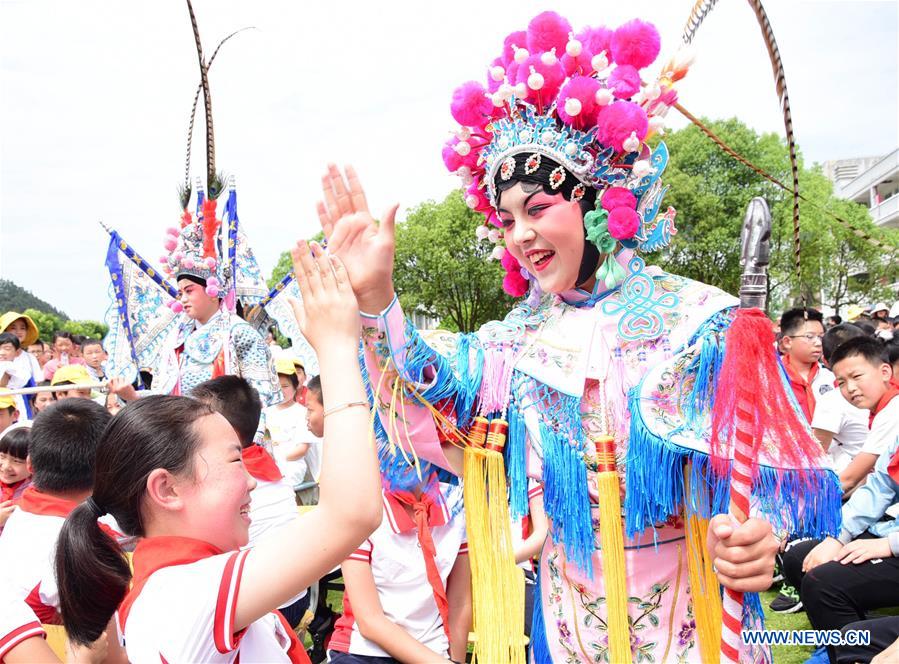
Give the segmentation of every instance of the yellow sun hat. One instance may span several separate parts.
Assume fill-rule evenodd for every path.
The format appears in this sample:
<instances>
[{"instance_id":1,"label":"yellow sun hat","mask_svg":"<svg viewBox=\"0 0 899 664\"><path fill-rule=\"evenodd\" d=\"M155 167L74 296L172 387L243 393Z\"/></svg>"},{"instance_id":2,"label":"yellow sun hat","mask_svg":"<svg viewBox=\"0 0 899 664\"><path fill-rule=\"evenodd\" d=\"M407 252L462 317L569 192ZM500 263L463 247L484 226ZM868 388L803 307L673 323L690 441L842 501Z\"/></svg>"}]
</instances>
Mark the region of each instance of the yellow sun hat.
<instances>
[{"instance_id":1,"label":"yellow sun hat","mask_svg":"<svg viewBox=\"0 0 899 664\"><path fill-rule=\"evenodd\" d=\"M51 380L51 385L54 386L63 383L70 383L74 385L90 385L95 382L88 373L86 368L82 365L75 364L71 364L60 367L55 371Z\"/></svg>"},{"instance_id":2,"label":"yellow sun hat","mask_svg":"<svg viewBox=\"0 0 899 664\"><path fill-rule=\"evenodd\" d=\"M21 343L21 348L25 349L30 345L35 343L39 337L39 332L38 328L34 322L29 316L13 311L9 311L0 316L0 332L5 332L10 325L15 321L21 319L25 321L27 328L26 337Z\"/></svg>"},{"instance_id":3,"label":"yellow sun hat","mask_svg":"<svg viewBox=\"0 0 899 664\"><path fill-rule=\"evenodd\" d=\"M275 359L275 366L277 374L285 375L289 376L296 375L295 365L292 359L285 357L280 357Z\"/></svg>"},{"instance_id":4,"label":"yellow sun hat","mask_svg":"<svg viewBox=\"0 0 899 664\"><path fill-rule=\"evenodd\" d=\"M8 393L9 391L4 388L0 388L0 409L17 408L17 404L13 396Z\"/></svg>"},{"instance_id":5,"label":"yellow sun hat","mask_svg":"<svg viewBox=\"0 0 899 664\"><path fill-rule=\"evenodd\" d=\"M860 317L865 311L863 307L859 305L851 305L847 307L846 316L846 320L850 322L854 321Z\"/></svg>"}]
</instances>

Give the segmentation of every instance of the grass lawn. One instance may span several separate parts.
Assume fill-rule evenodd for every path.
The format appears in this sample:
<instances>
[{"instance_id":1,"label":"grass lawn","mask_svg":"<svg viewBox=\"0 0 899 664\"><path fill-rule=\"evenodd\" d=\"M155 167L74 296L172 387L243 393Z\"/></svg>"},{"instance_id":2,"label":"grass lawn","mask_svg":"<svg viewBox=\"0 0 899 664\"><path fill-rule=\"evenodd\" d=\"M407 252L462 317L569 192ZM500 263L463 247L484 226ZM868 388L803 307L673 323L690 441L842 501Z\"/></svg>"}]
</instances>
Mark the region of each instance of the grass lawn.
<instances>
[{"instance_id":1,"label":"grass lawn","mask_svg":"<svg viewBox=\"0 0 899 664\"><path fill-rule=\"evenodd\" d=\"M805 612L801 611L793 614L782 614L771 612L767 605L778 595L778 590L772 590L761 594L762 605L765 613L765 630L802 630L811 629ZM774 646L773 653L775 664L802 664L811 654L813 648L809 647L785 646ZM774 587L779 589L779 584Z\"/></svg>"}]
</instances>

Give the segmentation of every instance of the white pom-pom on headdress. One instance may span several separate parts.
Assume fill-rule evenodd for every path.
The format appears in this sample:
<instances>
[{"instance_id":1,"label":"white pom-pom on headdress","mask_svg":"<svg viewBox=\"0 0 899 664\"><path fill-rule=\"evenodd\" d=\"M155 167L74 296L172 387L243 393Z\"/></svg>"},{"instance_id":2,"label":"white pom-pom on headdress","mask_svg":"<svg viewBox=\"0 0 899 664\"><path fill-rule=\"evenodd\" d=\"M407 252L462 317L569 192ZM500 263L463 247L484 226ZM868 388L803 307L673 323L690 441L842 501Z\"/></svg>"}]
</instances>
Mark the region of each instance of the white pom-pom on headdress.
<instances>
[{"instance_id":1,"label":"white pom-pom on headdress","mask_svg":"<svg viewBox=\"0 0 899 664\"><path fill-rule=\"evenodd\" d=\"M529 89L536 90L540 90L543 86L545 81L544 76L535 70L536 69L532 66L530 67L531 72L527 79L527 85Z\"/></svg>"},{"instance_id":2,"label":"white pom-pom on headdress","mask_svg":"<svg viewBox=\"0 0 899 664\"><path fill-rule=\"evenodd\" d=\"M609 61L606 54L605 49L598 54L594 56L591 61L591 65L596 72L600 72L609 67Z\"/></svg>"},{"instance_id":3,"label":"white pom-pom on headdress","mask_svg":"<svg viewBox=\"0 0 899 664\"><path fill-rule=\"evenodd\" d=\"M582 111L582 105L581 101L573 97L569 97L571 98L566 99L564 106L565 113L573 117L577 116Z\"/></svg>"},{"instance_id":4,"label":"white pom-pom on headdress","mask_svg":"<svg viewBox=\"0 0 899 664\"><path fill-rule=\"evenodd\" d=\"M555 52L555 47L549 51L545 52L541 55L541 61L544 65L551 66L557 63L558 59Z\"/></svg>"},{"instance_id":5,"label":"white pom-pom on headdress","mask_svg":"<svg viewBox=\"0 0 899 664\"><path fill-rule=\"evenodd\" d=\"M569 40L566 45L566 54L571 57L575 58L581 55L583 48L582 43L573 36L573 33L569 33Z\"/></svg>"},{"instance_id":6,"label":"white pom-pom on headdress","mask_svg":"<svg viewBox=\"0 0 899 664\"><path fill-rule=\"evenodd\" d=\"M490 257L491 259L499 261L502 260L506 250L503 246L496 246L492 251Z\"/></svg>"},{"instance_id":7,"label":"white pom-pom on headdress","mask_svg":"<svg viewBox=\"0 0 899 664\"><path fill-rule=\"evenodd\" d=\"M641 147L641 140L637 137L636 132L632 131L630 135L622 144L622 146L626 152L635 152Z\"/></svg>"},{"instance_id":8,"label":"white pom-pom on headdress","mask_svg":"<svg viewBox=\"0 0 899 664\"><path fill-rule=\"evenodd\" d=\"M596 92L595 97L596 103L600 106L608 106L614 100L614 96L612 91L606 88L601 88Z\"/></svg>"}]
</instances>

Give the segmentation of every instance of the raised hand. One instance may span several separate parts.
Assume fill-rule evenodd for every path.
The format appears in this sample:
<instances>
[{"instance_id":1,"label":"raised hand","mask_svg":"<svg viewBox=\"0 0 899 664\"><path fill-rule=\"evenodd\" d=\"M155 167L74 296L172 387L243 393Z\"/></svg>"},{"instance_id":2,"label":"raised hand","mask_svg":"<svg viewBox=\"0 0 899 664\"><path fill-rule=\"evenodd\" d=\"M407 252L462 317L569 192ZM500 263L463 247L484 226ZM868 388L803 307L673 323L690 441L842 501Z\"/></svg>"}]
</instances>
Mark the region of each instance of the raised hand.
<instances>
[{"instance_id":1,"label":"raised hand","mask_svg":"<svg viewBox=\"0 0 899 664\"><path fill-rule=\"evenodd\" d=\"M291 305L303 334L320 357L333 349L347 347L354 353L359 335L358 305L343 263L337 256L329 255L315 242L299 241L291 253L296 279L303 299L302 303L291 299Z\"/></svg>"},{"instance_id":2,"label":"raised hand","mask_svg":"<svg viewBox=\"0 0 899 664\"><path fill-rule=\"evenodd\" d=\"M388 306L394 295L392 278L395 248L395 217L398 204L387 210L379 224L370 214L364 191L352 166L346 166L345 177L335 165L331 164L322 179L323 201L318 202L317 210L321 226L328 243L328 251L341 259L361 309L368 313L377 314Z\"/></svg>"}]
</instances>

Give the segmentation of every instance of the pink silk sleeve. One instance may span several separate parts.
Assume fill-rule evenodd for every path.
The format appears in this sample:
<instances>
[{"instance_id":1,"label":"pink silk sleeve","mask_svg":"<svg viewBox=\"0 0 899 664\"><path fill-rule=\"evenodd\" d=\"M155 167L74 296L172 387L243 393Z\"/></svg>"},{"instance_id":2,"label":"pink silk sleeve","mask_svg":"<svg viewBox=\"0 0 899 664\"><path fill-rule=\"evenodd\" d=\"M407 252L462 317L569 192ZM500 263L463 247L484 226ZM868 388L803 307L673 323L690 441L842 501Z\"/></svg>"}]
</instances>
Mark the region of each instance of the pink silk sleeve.
<instances>
[{"instance_id":1,"label":"pink silk sleeve","mask_svg":"<svg viewBox=\"0 0 899 664\"><path fill-rule=\"evenodd\" d=\"M416 455L452 473L451 466L443 452L431 412L413 397L404 397L401 389L396 390L395 418L391 421L390 406L394 396L394 383L398 374L408 383L412 384L421 392L429 386L428 370L421 376L409 376L405 364L408 339L406 321L398 300L395 296L390 305L377 316L361 313L365 363L380 420L391 441L410 452L410 443Z\"/></svg>"}]
</instances>

